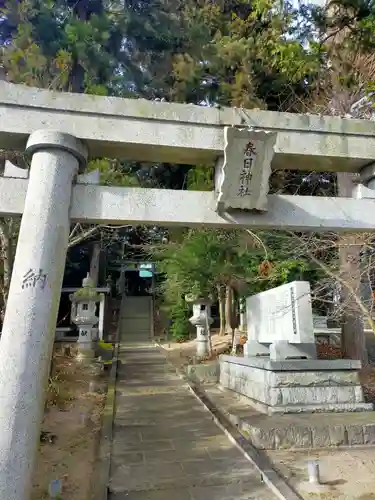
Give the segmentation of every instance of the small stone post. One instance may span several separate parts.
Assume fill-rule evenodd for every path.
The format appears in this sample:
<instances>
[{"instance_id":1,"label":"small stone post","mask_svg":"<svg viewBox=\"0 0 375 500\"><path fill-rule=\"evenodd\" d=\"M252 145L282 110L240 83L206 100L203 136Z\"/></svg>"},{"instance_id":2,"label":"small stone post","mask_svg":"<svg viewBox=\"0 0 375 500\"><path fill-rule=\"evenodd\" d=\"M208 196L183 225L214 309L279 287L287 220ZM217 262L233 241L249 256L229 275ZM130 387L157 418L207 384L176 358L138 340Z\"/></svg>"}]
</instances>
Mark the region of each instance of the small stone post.
<instances>
[{"instance_id":1,"label":"small stone post","mask_svg":"<svg viewBox=\"0 0 375 500\"><path fill-rule=\"evenodd\" d=\"M307 466L308 470L309 482L313 484L319 484L321 483L320 478L320 474L319 461L317 460L309 460Z\"/></svg>"},{"instance_id":2,"label":"small stone post","mask_svg":"<svg viewBox=\"0 0 375 500\"><path fill-rule=\"evenodd\" d=\"M32 134L27 143L26 152L32 156L31 168L23 216L21 223L0 347L0 498L6 500L30 500L33 473L38 449L45 397L45 392L53 348L57 316L69 237L70 223L69 215L73 182L80 168L84 169L87 153L82 143L73 136L55 131L39 130Z\"/></svg>"},{"instance_id":3,"label":"small stone post","mask_svg":"<svg viewBox=\"0 0 375 500\"><path fill-rule=\"evenodd\" d=\"M94 326L98 321L99 318L96 315L96 304L102 300L102 295L96 292L89 274L82 282L82 287L69 297L72 302L72 320L78 327L79 331L79 335L77 343L78 347L78 355L81 360L91 361L95 355L95 351L93 343L95 339L94 334L95 329Z\"/></svg>"},{"instance_id":4,"label":"small stone post","mask_svg":"<svg viewBox=\"0 0 375 500\"><path fill-rule=\"evenodd\" d=\"M246 311L246 299L242 297L239 302L240 318L239 330L241 333L245 333L247 328Z\"/></svg>"},{"instance_id":5,"label":"small stone post","mask_svg":"<svg viewBox=\"0 0 375 500\"><path fill-rule=\"evenodd\" d=\"M100 301L99 308L99 317L98 336L98 340L103 340L104 336L104 321L105 315L106 299L106 295L102 294Z\"/></svg>"},{"instance_id":6,"label":"small stone post","mask_svg":"<svg viewBox=\"0 0 375 500\"><path fill-rule=\"evenodd\" d=\"M192 303L193 307L193 316L189 320L192 325L196 327L197 333L197 358L203 358L210 354L210 326L213 322L211 315L211 308L212 300L201 298L193 299L188 296L185 301Z\"/></svg>"}]
</instances>

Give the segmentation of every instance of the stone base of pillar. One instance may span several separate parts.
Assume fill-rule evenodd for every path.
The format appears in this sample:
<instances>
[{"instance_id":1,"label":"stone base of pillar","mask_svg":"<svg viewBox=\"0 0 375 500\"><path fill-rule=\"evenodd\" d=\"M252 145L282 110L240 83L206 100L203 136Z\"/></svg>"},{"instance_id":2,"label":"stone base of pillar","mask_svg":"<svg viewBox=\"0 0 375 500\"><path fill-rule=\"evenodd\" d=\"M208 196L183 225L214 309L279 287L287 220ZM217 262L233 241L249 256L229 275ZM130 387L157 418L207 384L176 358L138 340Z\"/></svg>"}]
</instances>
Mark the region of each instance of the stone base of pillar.
<instances>
[{"instance_id":1,"label":"stone base of pillar","mask_svg":"<svg viewBox=\"0 0 375 500\"><path fill-rule=\"evenodd\" d=\"M77 345L77 356L76 356L78 361L86 363L92 363L95 358L95 350L93 346L92 342L88 343L84 343L78 342Z\"/></svg>"},{"instance_id":2,"label":"stone base of pillar","mask_svg":"<svg viewBox=\"0 0 375 500\"><path fill-rule=\"evenodd\" d=\"M197 358L203 358L209 355L209 343L208 332L207 332L205 327L202 327L198 326L197 329L197 340L196 338L197 345L197 349L196 354Z\"/></svg>"},{"instance_id":3,"label":"stone base of pillar","mask_svg":"<svg viewBox=\"0 0 375 500\"><path fill-rule=\"evenodd\" d=\"M87 348L77 347L77 353L75 358L77 363L81 365L84 370L85 377L91 382L97 378L102 372L102 364L98 362L95 356L95 350L92 348Z\"/></svg>"}]
</instances>

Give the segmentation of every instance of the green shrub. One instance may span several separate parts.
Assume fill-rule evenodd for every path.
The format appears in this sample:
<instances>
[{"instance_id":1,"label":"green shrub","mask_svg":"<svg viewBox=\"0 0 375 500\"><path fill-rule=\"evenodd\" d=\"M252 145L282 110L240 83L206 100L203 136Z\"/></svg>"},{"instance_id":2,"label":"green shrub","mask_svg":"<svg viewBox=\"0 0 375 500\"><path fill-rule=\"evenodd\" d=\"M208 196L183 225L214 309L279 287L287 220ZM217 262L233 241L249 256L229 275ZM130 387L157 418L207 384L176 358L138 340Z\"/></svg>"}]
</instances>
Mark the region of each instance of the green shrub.
<instances>
[{"instance_id":1,"label":"green shrub","mask_svg":"<svg viewBox=\"0 0 375 500\"><path fill-rule=\"evenodd\" d=\"M185 301L181 300L174 303L169 309L170 318L172 323L170 329L171 335L175 341L181 342L189 339L189 334L191 326L189 322L189 308Z\"/></svg>"}]
</instances>

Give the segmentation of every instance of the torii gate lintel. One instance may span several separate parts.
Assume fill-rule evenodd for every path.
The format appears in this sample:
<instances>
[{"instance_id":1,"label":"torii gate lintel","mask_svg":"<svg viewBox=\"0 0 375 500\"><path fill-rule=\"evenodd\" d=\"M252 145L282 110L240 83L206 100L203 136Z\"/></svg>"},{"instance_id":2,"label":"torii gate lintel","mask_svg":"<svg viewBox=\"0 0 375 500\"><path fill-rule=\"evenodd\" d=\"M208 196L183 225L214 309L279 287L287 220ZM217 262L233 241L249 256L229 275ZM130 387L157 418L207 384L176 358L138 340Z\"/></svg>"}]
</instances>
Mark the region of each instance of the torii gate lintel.
<instances>
[{"instance_id":1,"label":"torii gate lintel","mask_svg":"<svg viewBox=\"0 0 375 500\"><path fill-rule=\"evenodd\" d=\"M99 157L210 166L224 153L224 127L250 128L277 133L274 158L272 162L272 169L290 169L312 171L347 171L356 172L375 160L375 122L369 120L343 119L336 117L263 111L258 109L246 110L235 108L212 108L193 105L152 102L141 99L126 99L55 92L0 81L0 149L18 150L23 152L30 134L40 129L58 130L76 137L84 142L88 148L90 157Z\"/></svg>"},{"instance_id":2,"label":"torii gate lintel","mask_svg":"<svg viewBox=\"0 0 375 500\"><path fill-rule=\"evenodd\" d=\"M341 232L348 231L368 232L374 230L375 191L362 185L356 187L353 198L280 195L267 195L268 209L264 212L234 210L220 214L216 211L217 197L214 192L183 191L155 189L127 188L82 184L73 185L70 215L71 222L104 225L148 225L194 227L202 226L216 228L281 229L285 230L322 232L327 231ZM24 211L26 195L28 189L29 179L24 179L0 177L0 215L11 217L21 217Z\"/></svg>"}]
</instances>

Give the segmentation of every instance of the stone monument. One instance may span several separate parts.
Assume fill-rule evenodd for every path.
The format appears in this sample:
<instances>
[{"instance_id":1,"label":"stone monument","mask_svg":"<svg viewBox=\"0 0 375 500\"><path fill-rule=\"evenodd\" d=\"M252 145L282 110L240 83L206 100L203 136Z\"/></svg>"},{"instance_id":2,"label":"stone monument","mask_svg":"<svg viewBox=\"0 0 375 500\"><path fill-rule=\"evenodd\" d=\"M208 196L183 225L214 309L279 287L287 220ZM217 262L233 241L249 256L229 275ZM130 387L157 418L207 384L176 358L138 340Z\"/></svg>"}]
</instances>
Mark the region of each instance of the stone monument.
<instances>
[{"instance_id":1,"label":"stone monument","mask_svg":"<svg viewBox=\"0 0 375 500\"><path fill-rule=\"evenodd\" d=\"M331 411L361 411L374 409L372 404L365 403L358 372L361 367L360 361L339 359L333 360L320 360L316 358L309 282L293 282L247 298L247 317L248 341L244 347L244 357L224 356L220 357L220 384L246 397L258 410L269 414L278 413L324 412Z\"/></svg>"},{"instance_id":2,"label":"stone monument","mask_svg":"<svg viewBox=\"0 0 375 500\"><path fill-rule=\"evenodd\" d=\"M316 359L316 350L313 325L310 286L308 282L295 281L247 298L246 303L248 340L244 347L244 353L245 357L262 356L270 356L272 360L293 359Z\"/></svg>"}]
</instances>

